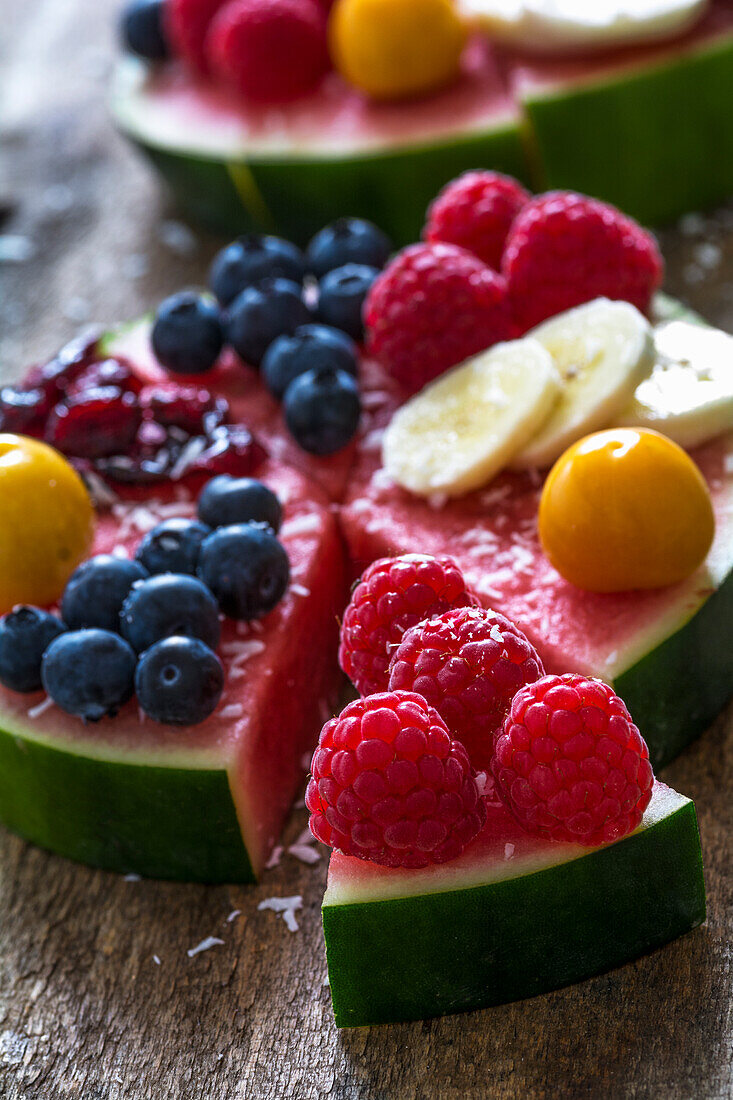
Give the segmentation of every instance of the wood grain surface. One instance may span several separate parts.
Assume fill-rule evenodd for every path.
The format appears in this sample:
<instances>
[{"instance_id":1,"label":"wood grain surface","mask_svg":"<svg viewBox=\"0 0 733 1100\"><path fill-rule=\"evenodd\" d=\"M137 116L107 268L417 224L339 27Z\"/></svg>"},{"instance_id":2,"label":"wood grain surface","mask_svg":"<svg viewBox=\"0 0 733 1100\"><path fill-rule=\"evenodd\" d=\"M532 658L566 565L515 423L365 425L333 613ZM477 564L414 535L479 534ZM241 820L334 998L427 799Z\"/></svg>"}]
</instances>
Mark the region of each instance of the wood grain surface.
<instances>
[{"instance_id":1,"label":"wood grain surface","mask_svg":"<svg viewBox=\"0 0 733 1100\"><path fill-rule=\"evenodd\" d=\"M308 866L287 853L257 888L208 888L126 880L54 858L0 830L0 1097L4 1100L233 1100L241 1098L446 1098L721 1098L731 1096L731 838L733 775L733 716L727 716L665 772L664 779L697 801L710 899L707 924L681 940L631 965L575 987L506 1007L436 1021L338 1033L330 1012L319 912L327 861ZM86 321L110 322L140 313L173 289L201 281L217 241L185 230L148 172L111 128L103 102L112 57L115 5L104 0L0 0L0 257L0 368L5 378L51 353ZM733 206L708 218L692 217L661 236L670 267L667 288L720 325L733 329ZM279 915L256 908L265 897L303 895L300 930L291 934ZM303 808L295 812L286 840L291 844L306 823ZM186 953L209 935L225 942L192 957Z\"/></svg>"}]
</instances>

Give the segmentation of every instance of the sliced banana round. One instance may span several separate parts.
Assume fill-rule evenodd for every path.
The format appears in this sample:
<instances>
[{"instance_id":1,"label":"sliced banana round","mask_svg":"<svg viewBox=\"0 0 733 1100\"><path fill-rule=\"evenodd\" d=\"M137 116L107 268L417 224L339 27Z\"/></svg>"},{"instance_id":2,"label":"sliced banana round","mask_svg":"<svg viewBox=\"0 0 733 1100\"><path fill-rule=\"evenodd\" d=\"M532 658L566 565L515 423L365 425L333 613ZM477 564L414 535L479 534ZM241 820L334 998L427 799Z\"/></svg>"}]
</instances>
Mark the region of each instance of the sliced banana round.
<instances>
[{"instance_id":1,"label":"sliced banana round","mask_svg":"<svg viewBox=\"0 0 733 1100\"><path fill-rule=\"evenodd\" d=\"M427 496L433 494L460 495L485 485L542 426L560 397L562 383L549 352L533 339L525 339L499 344L446 373L402 406L393 417L383 439L383 464L392 479L414 493Z\"/></svg>"},{"instance_id":2,"label":"sliced banana round","mask_svg":"<svg viewBox=\"0 0 733 1100\"><path fill-rule=\"evenodd\" d=\"M656 360L651 374L639 384L633 398L617 419L617 425L655 429L685 448L692 448L728 430L733 428L733 337L715 329L677 319L659 326L655 331Z\"/></svg>"},{"instance_id":3,"label":"sliced banana round","mask_svg":"<svg viewBox=\"0 0 733 1100\"><path fill-rule=\"evenodd\" d=\"M563 392L551 415L525 448L516 455L510 464L515 468L548 467L573 443L586 434L610 426L633 395L639 382L651 371L654 360L653 330L644 316L629 303L600 298L558 315L533 330L529 335L550 353L563 381Z\"/></svg>"},{"instance_id":4,"label":"sliced banana round","mask_svg":"<svg viewBox=\"0 0 733 1100\"><path fill-rule=\"evenodd\" d=\"M708 5L708 0L624 0L459 0L463 13L496 39L535 52L548 53L601 48L659 40L681 33L699 19Z\"/></svg>"}]
</instances>

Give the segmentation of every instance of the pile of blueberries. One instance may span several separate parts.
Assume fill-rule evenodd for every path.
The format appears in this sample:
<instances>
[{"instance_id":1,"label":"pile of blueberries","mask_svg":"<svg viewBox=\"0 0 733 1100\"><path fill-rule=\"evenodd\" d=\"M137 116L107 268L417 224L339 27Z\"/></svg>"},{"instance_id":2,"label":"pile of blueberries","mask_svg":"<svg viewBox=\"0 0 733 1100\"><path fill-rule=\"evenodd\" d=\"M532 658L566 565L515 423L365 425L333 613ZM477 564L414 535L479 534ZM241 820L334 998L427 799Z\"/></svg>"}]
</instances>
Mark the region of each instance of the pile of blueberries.
<instances>
[{"instance_id":1,"label":"pile of blueberries","mask_svg":"<svg viewBox=\"0 0 733 1100\"><path fill-rule=\"evenodd\" d=\"M104 554L87 559L70 577L60 602L60 617L33 606L20 606L0 619L0 682L13 691L27 693L43 689L63 711L89 722L113 715L136 693L140 707L154 721L178 725L200 724L218 705L224 686L224 668L215 651L220 639L222 615L245 621L262 618L280 602L289 583L289 558L277 536L283 513L277 496L258 480L221 475L207 482L198 500L198 519L171 518L150 530L139 543L134 559Z\"/></svg>"},{"instance_id":2,"label":"pile of blueberries","mask_svg":"<svg viewBox=\"0 0 733 1100\"><path fill-rule=\"evenodd\" d=\"M214 298L187 290L164 300L157 312L152 333L152 345L160 364L175 374L200 374L213 368L225 344L229 344L244 362L259 369L269 390L282 404L287 428L303 450L319 455L331 454L346 445L357 431L361 409L358 382L358 345L363 339L362 307L368 291L389 257L393 246L384 233L370 222L355 218L342 218L318 232L304 251L282 238L252 234L238 239L218 253L211 267L209 283Z\"/></svg>"}]
</instances>

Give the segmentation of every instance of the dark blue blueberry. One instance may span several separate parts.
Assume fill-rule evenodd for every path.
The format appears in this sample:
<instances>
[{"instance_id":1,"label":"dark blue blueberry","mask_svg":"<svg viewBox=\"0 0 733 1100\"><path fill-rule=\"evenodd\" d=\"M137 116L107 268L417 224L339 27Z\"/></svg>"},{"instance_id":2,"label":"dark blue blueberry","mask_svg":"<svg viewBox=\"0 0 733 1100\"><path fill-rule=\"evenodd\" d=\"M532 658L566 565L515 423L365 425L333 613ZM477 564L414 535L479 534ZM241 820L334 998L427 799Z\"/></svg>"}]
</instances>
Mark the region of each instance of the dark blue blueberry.
<instances>
[{"instance_id":1,"label":"dark blue blueberry","mask_svg":"<svg viewBox=\"0 0 733 1100\"><path fill-rule=\"evenodd\" d=\"M224 669L218 656L199 639L177 636L159 641L141 655L135 675L135 688L139 704L145 713L156 722L179 725L193 725L204 721L215 709L221 697L224 683Z\"/></svg>"},{"instance_id":2,"label":"dark blue blueberry","mask_svg":"<svg viewBox=\"0 0 733 1100\"><path fill-rule=\"evenodd\" d=\"M121 607L133 584L147 576L147 572L139 562L112 555L97 555L81 564L74 572L68 582L61 601L61 616L65 624L72 630L90 627L119 632Z\"/></svg>"},{"instance_id":3,"label":"dark blue blueberry","mask_svg":"<svg viewBox=\"0 0 733 1100\"><path fill-rule=\"evenodd\" d=\"M362 314L364 301L372 284L379 273L378 268L357 264L348 264L327 273L321 280L318 307L319 318L326 324L342 330L361 343L364 333Z\"/></svg>"},{"instance_id":4,"label":"dark blue blueberry","mask_svg":"<svg viewBox=\"0 0 733 1100\"><path fill-rule=\"evenodd\" d=\"M136 657L130 646L120 636L109 631L94 629L86 629L62 634L49 645L43 657L41 671L43 687L56 704L67 713L89 721L96 721L106 716L113 716L133 695Z\"/></svg>"},{"instance_id":5,"label":"dark blue blueberry","mask_svg":"<svg viewBox=\"0 0 733 1100\"><path fill-rule=\"evenodd\" d=\"M276 398L281 399L292 381L307 370L327 368L344 370L356 376L358 372L358 350L356 344L345 332L323 325L313 324L300 327L293 336L285 335L277 338L269 347L262 362L262 375L268 387Z\"/></svg>"},{"instance_id":6,"label":"dark blue blueberry","mask_svg":"<svg viewBox=\"0 0 733 1100\"><path fill-rule=\"evenodd\" d=\"M330 271L349 263L360 264L380 269L385 265L392 251L392 243L385 233L371 222L356 217L343 217L320 230L312 239L307 248L306 257L308 268L319 279Z\"/></svg>"},{"instance_id":7,"label":"dark blue blueberry","mask_svg":"<svg viewBox=\"0 0 733 1100\"><path fill-rule=\"evenodd\" d=\"M209 285L222 306L228 306L243 290L268 278L283 278L299 284L303 281L305 270L305 258L300 249L290 242L277 237L258 234L250 234L240 238L223 249L215 256L209 273Z\"/></svg>"},{"instance_id":8,"label":"dark blue blueberry","mask_svg":"<svg viewBox=\"0 0 733 1100\"><path fill-rule=\"evenodd\" d=\"M224 474L211 479L203 488L198 501L198 513L203 525L213 528L251 522L266 523L277 534L282 518L282 508L276 495L260 481L247 477L237 478Z\"/></svg>"},{"instance_id":9,"label":"dark blue blueberry","mask_svg":"<svg viewBox=\"0 0 733 1100\"><path fill-rule=\"evenodd\" d=\"M200 545L212 530L203 523L185 518L172 518L161 523L147 533L138 546L135 557L150 574L172 573L183 574L195 574Z\"/></svg>"},{"instance_id":10,"label":"dark blue blueberry","mask_svg":"<svg viewBox=\"0 0 733 1100\"><path fill-rule=\"evenodd\" d=\"M208 371L215 365L223 346L223 333L221 315L217 304L192 291L184 291L166 298L158 309L153 326L151 337L152 347L159 362L168 370L176 374L200 374Z\"/></svg>"},{"instance_id":11,"label":"dark blue blueberry","mask_svg":"<svg viewBox=\"0 0 733 1100\"><path fill-rule=\"evenodd\" d=\"M51 642L66 630L65 625L55 616L34 606L20 606L0 619L0 682L6 687L17 692L30 693L41 689L41 663L44 652Z\"/></svg>"},{"instance_id":12,"label":"dark blue blueberry","mask_svg":"<svg viewBox=\"0 0 733 1100\"><path fill-rule=\"evenodd\" d=\"M242 524L220 528L207 538L202 547L197 574L213 592L225 614L231 618L247 620L260 618L273 609L283 597L289 581L289 561L286 551L269 526L262 524Z\"/></svg>"},{"instance_id":13,"label":"dark blue blueberry","mask_svg":"<svg viewBox=\"0 0 733 1100\"><path fill-rule=\"evenodd\" d=\"M327 455L339 450L352 440L358 427L361 411L361 404L358 385L353 376L342 371L323 370L309 371L295 379L286 392L283 404L284 417L288 428L296 441L304 450L317 455Z\"/></svg>"},{"instance_id":14,"label":"dark blue blueberry","mask_svg":"<svg viewBox=\"0 0 733 1100\"><path fill-rule=\"evenodd\" d=\"M123 9L120 21L120 33L124 47L131 52L147 60L154 61L165 60L169 55L169 48L165 37L163 13L165 0L130 0Z\"/></svg>"},{"instance_id":15,"label":"dark blue blueberry","mask_svg":"<svg viewBox=\"0 0 733 1100\"><path fill-rule=\"evenodd\" d=\"M175 635L198 638L211 648L217 648L221 631L218 606L212 594L200 580L188 575L167 573L154 576L135 585L124 602L120 618L122 634L139 654L161 639Z\"/></svg>"},{"instance_id":16,"label":"dark blue blueberry","mask_svg":"<svg viewBox=\"0 0 733 1100\"><path fill-rule=\"evenodd\" d=\"M308 323L311 318L310 312L303 299L301 287L295 282L280 278L262 280L257 286L249 287L236 297L229 310L227 324L227 339L244 362L258 367L269 345L280 335L294 333L297 328Z\"/></svg>"}]
</instances>

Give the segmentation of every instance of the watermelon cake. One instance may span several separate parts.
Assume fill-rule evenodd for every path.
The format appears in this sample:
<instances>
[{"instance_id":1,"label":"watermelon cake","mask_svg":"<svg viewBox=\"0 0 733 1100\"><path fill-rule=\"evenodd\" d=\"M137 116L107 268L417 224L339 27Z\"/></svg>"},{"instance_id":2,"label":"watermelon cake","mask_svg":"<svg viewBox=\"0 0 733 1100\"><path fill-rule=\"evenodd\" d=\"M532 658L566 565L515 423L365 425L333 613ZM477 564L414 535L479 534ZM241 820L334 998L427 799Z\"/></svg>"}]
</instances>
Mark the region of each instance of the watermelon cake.
<instances>
[{"instance_id":1,"label":"watermelon cake","mask_svg":"<svg viewBox=\"0 0 733 1100\"><path fill-rule=\"evenodd\" d=\"M280 238L252 235L227 246L213 262L210 293L176 293L149 316L63 352L0 393L3 431L6 528L18 532L3 550L2 610L31 604L30 613L0 618L0 741L5 765L0 783L0 817L17 832L62 854L120 871L203 881L251 881L260 874L295 794L309 753L340 684L336 635L343 616L340 663L358 690L387 691L389 660L419 619L470 607L505 616L543 674L597 676L624 697L657 768L706 727L730 696L730 620L733 508L731 338L706 328L656 293L663 271L654 239L616 210L575 194L532 196L509 178L479 171L456 180L429 209L424 242L389 258L391 245L381 230L360 218L342 219L317 233L306 253ZM194 670L211 667L216 689L204 710L165 710L166 682L149 695L141 668L174 627L130 624L140 592L157 591L156 574L181 571L179 590L220 605L221 627L183 616L183 638L208 650ZM411 562L414 555L453 563L455 598L430 601L430 586L400 602L345 611L347 580L362 574L378 595L383 559ZM85 643L84 630L117 635L113 648L136 669L137 705L130 687L104 703L73 702L79 676L60 656ZM77 568L137 572L106 622L71 611ZM224 575L222 561L238 578L262 541L288 569L256 611ZM268 507L218 520L206 503L223 477L233 492L270 500ZM197 540L182 565L149 565L147 542L168 538L167 523ZM585 533L562 542L544 513L568 505ZM577 553L600 532L611 551L593 551L601 581L579 574ZM610 527L599 502L622 494L634 527ZM614 476L614 493L577 497L588 461L596 478ZM229 528L240 523L255 530L233 533L247 551L222 559ZM16 644L24 629L41 631L44 645ZM571 488L545 506L560 471ZM343 640L351 629L361 656L355 665ZM403 660L399 690L417 690ZM93 539L90 509L79 474L97 504ZM562 255L555 254L556 225L566 226ZM41 471L31 494L18 479ZM490 738L481 751L482 770L489 766ZM27 517L17 501L38 500Z\"/></svg>"},{"instance_id":2,"label":"watermelon cake","mask_svg":"<svg viewBox=\"0 0 733 1100\"><path fill-rule=\"evenodd\" d=\"M507 172L538 188L574 187L613 202L647 223L658 224L725 198L733 188L733 148L728 108L733 90L733 14L728 0L642 4L620 37L612 5L603 5L591 37L580 33L595 21L578 9L536 0L527 9L539 14L541 53L532 27L506 26L508 5L484 0L423 0L403 19L379 17L383 0L338 0L327 18L297 0L271 0L271 22L286 39L250 28L249 0L223 14L223 3L161 0L155 29L142 33L134 13L152 6L132 1L122 39L129 54L119 64L112 94L112 110L119 127L157 167L187 211L221 231L278 230L303 244L325 219L347 211L376 221L401 245L417 238L424 209L437 190L460 171L482 166ZM294 86L291 56L313 61Z\"/></svg>"}]
</instances>

